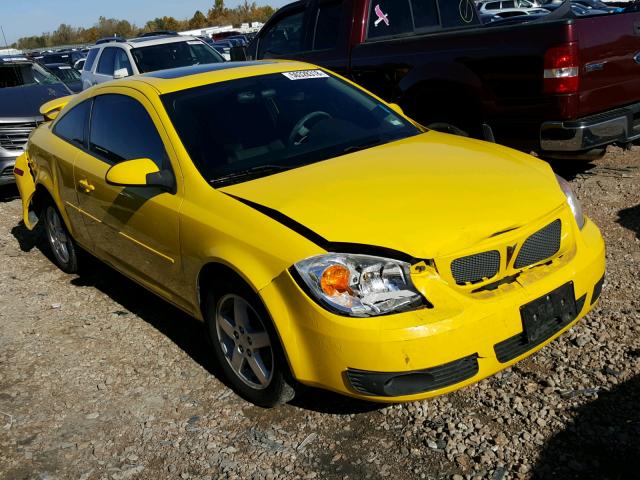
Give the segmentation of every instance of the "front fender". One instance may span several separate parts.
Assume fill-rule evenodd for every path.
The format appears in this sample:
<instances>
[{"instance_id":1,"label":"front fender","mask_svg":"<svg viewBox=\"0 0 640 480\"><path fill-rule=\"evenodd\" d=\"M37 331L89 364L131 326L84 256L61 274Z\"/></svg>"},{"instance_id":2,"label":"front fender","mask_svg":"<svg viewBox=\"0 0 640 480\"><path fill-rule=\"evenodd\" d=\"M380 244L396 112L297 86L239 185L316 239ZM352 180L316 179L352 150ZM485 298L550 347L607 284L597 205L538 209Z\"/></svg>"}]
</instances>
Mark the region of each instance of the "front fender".
<instances>
[{"instance_id":1,"label":"front fender","mask_svg":"<svg viewBox=\"0 0 640 480\"><path fill-rule=\"evenodd\" d=\"M28 230L33 230L38 222L36 215L30 215L30 205L36 190L36 186L32 174L28 154L25 152L16 159L14 170L15 181L19 191L22 203L23 215L23 221Z\"/></svg>"}]
</instances>

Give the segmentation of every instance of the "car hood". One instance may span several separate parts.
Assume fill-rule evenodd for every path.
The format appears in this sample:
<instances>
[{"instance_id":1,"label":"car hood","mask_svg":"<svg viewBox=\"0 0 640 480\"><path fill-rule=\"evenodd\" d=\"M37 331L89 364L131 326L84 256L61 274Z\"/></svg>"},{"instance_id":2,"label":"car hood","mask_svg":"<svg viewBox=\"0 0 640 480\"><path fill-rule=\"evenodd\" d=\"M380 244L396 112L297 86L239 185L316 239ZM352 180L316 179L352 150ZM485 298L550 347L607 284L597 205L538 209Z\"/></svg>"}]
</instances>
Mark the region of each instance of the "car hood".
<instances>
[{"instance_id":1,"label":"car hood","mask_svg":"<svg viewBox=\"0 0 640 480\"><path fill-rule=\"evenodd\" d=\"M71 93L67 87L62 84L50 84L48 85L31 85L25 86L0 88L0 118L9 118L40 117L39 110L40 106L45 103L56 98L66 96Z\"/></svg>"},{"instance_id":2,"label":"car hood","mask_svg":"<svg viewBox=\"0 0 640 480\"><path fill-rule=\"evenodd\" d=\"M537 220L560 206L565 200L551 169L547 164L530 156L498 145L430 131L417 136L220 189L286 224L291 220L304 227L298 229L303 235L307 228L329 242L364 244L396 250L417 258L431 258L452 253L504 231L516 228Z\"/></svg>"}]
</instances>

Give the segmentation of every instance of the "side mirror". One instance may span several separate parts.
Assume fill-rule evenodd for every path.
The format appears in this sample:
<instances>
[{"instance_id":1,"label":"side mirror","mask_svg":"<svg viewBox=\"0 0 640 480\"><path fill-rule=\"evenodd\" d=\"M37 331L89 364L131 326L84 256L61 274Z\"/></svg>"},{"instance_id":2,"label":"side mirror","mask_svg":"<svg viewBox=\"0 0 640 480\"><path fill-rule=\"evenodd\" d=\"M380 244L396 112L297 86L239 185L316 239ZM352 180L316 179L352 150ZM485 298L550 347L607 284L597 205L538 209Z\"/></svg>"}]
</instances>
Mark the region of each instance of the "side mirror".
<instances>
[{"instance_id":1,"label":"side mirror","mask_svg":"<svg viewBox=\"0 0 640 480\"><path fill-rule=\"evenodd\" d=\"M124 78L129 76L129 72L128 72L127 68L120 68L122 69L115 70L113 76L114 79L119 79Z\"/></svg>"},{"instance_id":2,"label":"side mirror","mask_svg":"<svg viewBox=\"0 0 640 480\"><path fill-rule=\"evenodd\" d=\"M140 158L121 162L112 166L106 173L105 179L108 184L119 186L132 187L158 187L171 192L175 191L175 179L170 170L164 170L160 171L156 164L151 160L147 158Z\"/></svg>"},{"instance_id":3,"label":"side mirror","mask_svg":"<svg viewBox=\"0 0 640 480\"><path fill-rule=\"evenodd\" d=\"M246 46L235 46L230 49L230 60L233 61L246 61L247 59L247 50Z\"/></svg>"},{"instance_id":4,"label":"side mirror","mask_svg":"<svg viewBox=\"0 0 640 480\"><path fill-rule=\"evenodd\" d=\"M394 103L391 103L387 105L395 112L401 115L404 115L404 113L402 109L398 104Z\"/></svg>"}]
</instances>

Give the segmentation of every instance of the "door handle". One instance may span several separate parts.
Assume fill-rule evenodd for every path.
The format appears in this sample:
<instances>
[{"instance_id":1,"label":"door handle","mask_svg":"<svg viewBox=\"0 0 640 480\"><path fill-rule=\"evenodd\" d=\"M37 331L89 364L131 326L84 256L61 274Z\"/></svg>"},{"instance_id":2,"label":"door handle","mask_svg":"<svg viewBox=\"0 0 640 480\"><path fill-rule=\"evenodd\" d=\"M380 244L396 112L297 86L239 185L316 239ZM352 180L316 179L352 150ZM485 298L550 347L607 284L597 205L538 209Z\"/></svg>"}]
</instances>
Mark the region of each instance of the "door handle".
<instances>
[{"instance_id":1,"label":"door handle","mask_svg":"<svg viewBox=\"0 0 640 480\"><path fill-rule=\"evenodd\" d=\"M95 186L91 184L88 180L84 179L82 179L78 181L78 183L80 187L85 193L89 193L95 190Z\"/></svg>"}]
</instances>

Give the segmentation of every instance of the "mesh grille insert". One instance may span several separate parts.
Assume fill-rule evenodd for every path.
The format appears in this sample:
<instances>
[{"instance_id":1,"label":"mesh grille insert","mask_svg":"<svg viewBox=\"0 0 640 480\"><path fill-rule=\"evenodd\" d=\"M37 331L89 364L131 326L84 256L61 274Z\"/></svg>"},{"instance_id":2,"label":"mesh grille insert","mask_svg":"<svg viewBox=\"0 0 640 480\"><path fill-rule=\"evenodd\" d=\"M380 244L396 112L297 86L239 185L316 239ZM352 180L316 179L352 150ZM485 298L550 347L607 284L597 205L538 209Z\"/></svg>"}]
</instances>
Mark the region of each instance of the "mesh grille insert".
<instances>
[{"instance_id":1,"label":"mesh grille insert","mask_svg":"<svg viewBox=\"0 0 640 480\"><path fill-rule=\"evenodd\" d=\"M500 266L500 253L496 250L490 251L459 258L455 260L451 263L451 271L455 280L458 285L463 285L467 283L476 283L494 276L498 273Z\"/></svg>"},{"instance_id":2,"label":"mesh grille insert","mask_svg":"<svg viewBox=\"0 0 640 480\"><path fill-rule=\"evenodd\" d=\"M549 258L559 251L561 239L561 221L558 219L530 236L524 243L520 251L514 264L515 268L523 268L534 264Z\"/></svg>"}]
</instances>

